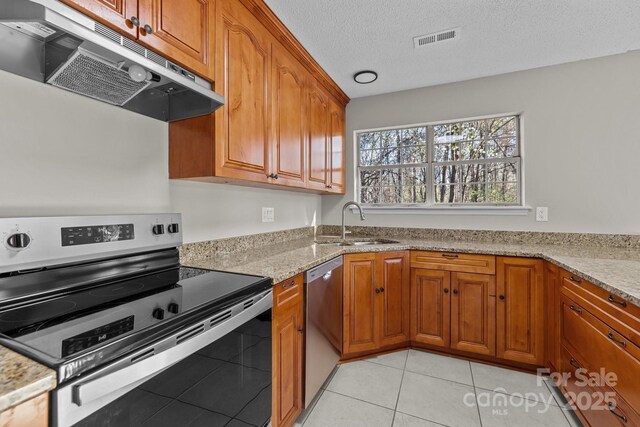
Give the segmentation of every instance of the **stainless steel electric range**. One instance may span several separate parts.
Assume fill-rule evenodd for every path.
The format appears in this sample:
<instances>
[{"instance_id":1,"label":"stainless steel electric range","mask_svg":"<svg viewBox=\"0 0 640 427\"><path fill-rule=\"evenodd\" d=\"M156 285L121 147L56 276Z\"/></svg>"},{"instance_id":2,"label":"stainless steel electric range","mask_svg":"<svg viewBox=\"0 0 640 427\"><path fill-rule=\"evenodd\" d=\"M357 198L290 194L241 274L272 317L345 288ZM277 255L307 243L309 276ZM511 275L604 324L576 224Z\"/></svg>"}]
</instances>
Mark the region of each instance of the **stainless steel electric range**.
<instances>
[{"instance_id":1,"label":"stainless steel electric range","mask_svg":"<svg viewBox=\"0 0 640 427\"><path fill-rule=\"evenodd\" d=\"M178 247L182 241L180 214L25 218L0 218L0 343L56 370L59 385L51 394L51 425L56 426L176 426L268 425L271 411L271 281L267 278L183 267L179 265Z\"/></svg>"}]
</instances>

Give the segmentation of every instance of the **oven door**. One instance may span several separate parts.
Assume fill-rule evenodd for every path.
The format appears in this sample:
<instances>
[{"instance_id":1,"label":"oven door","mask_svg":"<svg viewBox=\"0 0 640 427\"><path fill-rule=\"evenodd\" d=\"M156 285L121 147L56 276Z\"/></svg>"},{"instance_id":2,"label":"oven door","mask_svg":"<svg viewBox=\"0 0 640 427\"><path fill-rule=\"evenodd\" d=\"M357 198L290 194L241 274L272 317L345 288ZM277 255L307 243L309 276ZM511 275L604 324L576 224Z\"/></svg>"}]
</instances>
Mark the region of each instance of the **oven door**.
<instances>
[{"instance_id":1,"label":"oven door","mask_svg":"<svg viewBox=\"0 0 640 427\"><path fill-rule=\"evenodd\" d=\"M78 426L186 426L224 426L236 419L239 425L267 426L271 413L271 321L272 291L267 291L224 311L192 325L171 336L100 369L61 386L52 393L52 424L57 427Z\"/></svg>"}]
</instances>

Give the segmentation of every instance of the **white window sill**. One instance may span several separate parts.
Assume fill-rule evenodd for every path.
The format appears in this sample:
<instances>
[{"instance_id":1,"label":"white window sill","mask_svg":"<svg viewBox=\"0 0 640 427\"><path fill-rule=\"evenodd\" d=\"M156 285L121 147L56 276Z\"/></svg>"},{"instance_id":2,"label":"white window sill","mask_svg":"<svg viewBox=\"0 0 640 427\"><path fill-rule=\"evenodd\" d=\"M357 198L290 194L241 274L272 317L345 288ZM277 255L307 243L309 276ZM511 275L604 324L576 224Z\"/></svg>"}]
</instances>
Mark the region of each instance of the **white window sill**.
<instances>
[{"instance_id":1,"label":"white window sill","mask_svg":"<svg viewBox=\"0 0 640 427\"><path fill-rule=\"evenodd\" d=\"M370 206L362 205L363 211L368 214L385 214L400 215L405 214L418 215L422 214L451 215L528 215L533 209L528 206L445 206L431 207L409 206ZM351 207L351 212L357 212L357 208Z\"/></svg>"}]
</instances>

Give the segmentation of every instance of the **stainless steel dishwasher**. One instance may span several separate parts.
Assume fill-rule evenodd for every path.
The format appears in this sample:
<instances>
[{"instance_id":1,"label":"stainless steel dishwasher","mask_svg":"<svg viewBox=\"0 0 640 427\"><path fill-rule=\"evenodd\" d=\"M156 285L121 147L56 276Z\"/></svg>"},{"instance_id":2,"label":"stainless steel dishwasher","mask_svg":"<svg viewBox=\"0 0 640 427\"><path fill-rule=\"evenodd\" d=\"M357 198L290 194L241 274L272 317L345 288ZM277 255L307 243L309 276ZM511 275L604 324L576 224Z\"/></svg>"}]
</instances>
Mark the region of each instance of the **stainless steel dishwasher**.
<instances>
[{"instance_id":1,"label":"stainless steel dishwasher","mask_svg":"<svg viewBox=\"0 0 640 427\"><path fill-rule=\"evenodd\" d=\"M308 407L335 367L341 356L342 346L343 308L342 302L343 284L343 260L341 255L306 272L304 279L306 300L306 333L305 390L305 407Z\"/></svg>"}]
</instances>

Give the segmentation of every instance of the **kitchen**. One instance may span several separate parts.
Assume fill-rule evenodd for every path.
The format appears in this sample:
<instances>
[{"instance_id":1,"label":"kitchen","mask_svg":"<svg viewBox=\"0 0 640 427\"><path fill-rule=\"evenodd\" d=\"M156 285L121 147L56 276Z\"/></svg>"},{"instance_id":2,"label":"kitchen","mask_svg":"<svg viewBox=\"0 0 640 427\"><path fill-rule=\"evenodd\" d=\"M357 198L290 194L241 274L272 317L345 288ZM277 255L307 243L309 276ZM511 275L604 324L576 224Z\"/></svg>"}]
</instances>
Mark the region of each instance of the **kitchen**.
<instances>
[{"instance_id":1,"label":"kitchen","mask_svg":"<svg viewBox=\"0 0 640 427\"><path fill-rule=\"evenodd\" d=\"M255 415L267 414L272 426L307 425L638 425L640 409L638 374L640 317L640 245L635 192L639 146L630 128L640 113L638 6L635 2L531 3L409 2L394 9L385 2L357 2L339 7L330 2L231 0L180 2L68 0L11 0L0 8L0 86L0 234L3 244L0 272L1 312L34 307L46 300L41 290L26 303L12 294L23 283L47 284L57 271L67 271L82 291L99 288L82 282L78 267L113 259L170 272L167 298L154 326L171 325L171 319L212 320L213 314L195 316L200 287L222 289L234 282L253 306L243 315L248 324L273 325L270 330L234 332L222 323L184 342L189 346L206 339L186 360L180 356L115 394L85 414L81 397L95 398L101 366L89 366L85 373L68 371L22 344L2 327L1 425L73 425L83 420L60 415L77 413L100 425L174 424L171 407L184 425L262 425ZM21 23L40 21L43 4L59 29L58 15L83 23L73 37L86 35L87 22L100 23L100 44L143 66L142 81L168 78L225 106L189 119L191 102L176 108L140 114L45 84L43 71L18 67L25 56L9 42L39 39ZM267 403L244 410L246 386L224 393L221 365L249 373ZM537 385L537 368L570 375L581 368L620 374L616 381L583 388L549 374ZM570 409L564 398L579 393L603 397L603 404ZM181 73L159 70L149 54L134 61L142 48L168 59ZM223 358L218 354L231 337L255 344ZM501 155L473 151L473 141L497 140ZM143 351L142 339L114 353L114 362ZM74 338L108 325L70 322ZM310 283L327 275L327 282L343 284L323 295ZM81 244L80 227L102 236L99 244ZM157 355L135 361L155 368ZM84 348L70 356L90 356L93 348ZM24 4L36 5L23 15L15 15ZM124 341L125 336L109 338L103 345ZM506 410L495 397L510 397ZM33 364L7 347L38 360ZM187 31L183 22L202 21ZM74 390L62 405L63 390ZM342 265L322 266L341 257ZM135 51L123 45L135 40Z\"/></svg>"}]
</instances>

